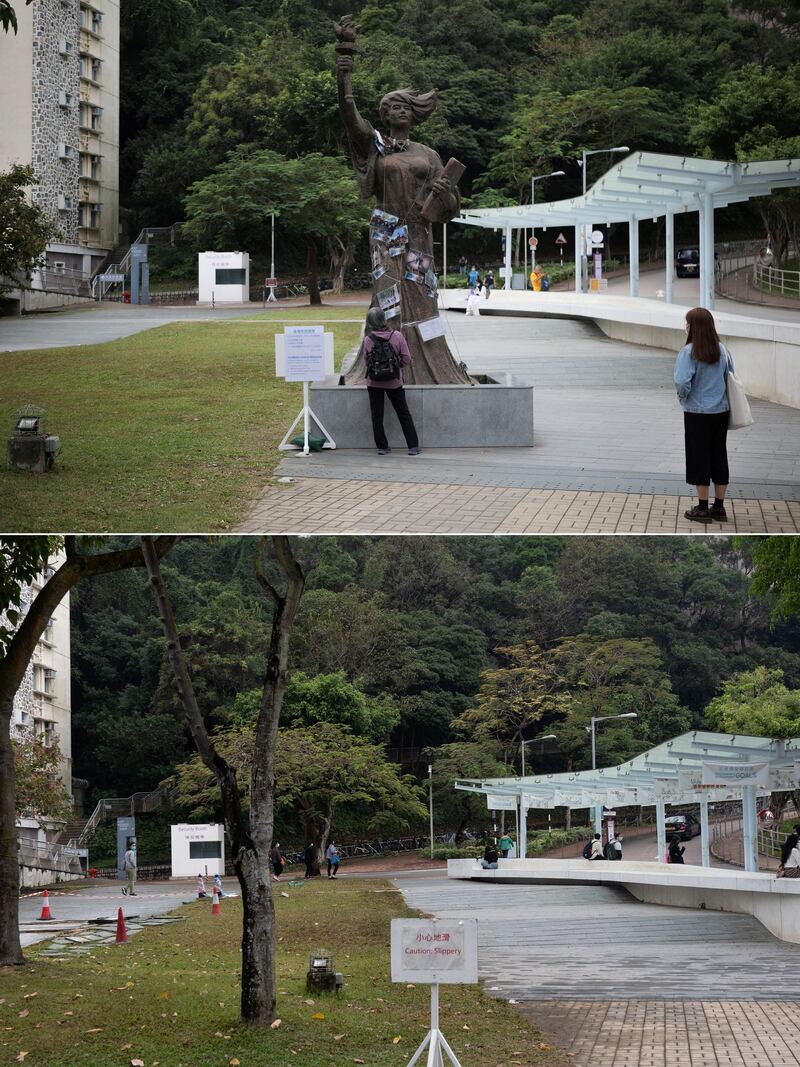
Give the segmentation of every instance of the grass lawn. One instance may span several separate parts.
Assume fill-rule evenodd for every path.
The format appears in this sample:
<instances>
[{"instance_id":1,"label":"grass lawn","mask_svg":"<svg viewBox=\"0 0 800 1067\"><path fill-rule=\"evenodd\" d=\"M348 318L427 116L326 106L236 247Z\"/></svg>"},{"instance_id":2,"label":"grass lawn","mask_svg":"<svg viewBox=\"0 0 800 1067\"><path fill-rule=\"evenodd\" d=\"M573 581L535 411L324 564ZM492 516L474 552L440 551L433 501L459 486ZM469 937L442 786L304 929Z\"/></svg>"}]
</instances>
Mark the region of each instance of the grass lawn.
<instances>
[{"instance_id":1,"label":"grass lawn","mask_svg":"<svg viewBox=\"0 0 800 1067\"><path fill-rule=\"evenodd\" d=\"M389 923L393 916L410 915L399 893L385 882L348 879L332 884L322 879L298 888L280 886L290 897L276 896L279 944L278 1007L279 1026L265 1033L238 1023L238 981L241 903L223 899L221 918L212 918L208 902L183 906L186 923L142 930L128 945L94 949L89 956L63 960L32 956L29 967L0 969L0 1063L24 1062L29 1067L123 1067L138 1059L148 1067L286 1067L339 1067L361 1063L376 1067L406 1064L427 1030L430 987L395 985L390 982ZM474 986L441 987L441 1027L464 1067L508 1067L512 1065L560 1067L569 1061L506 1003L491 999ZM309 955L323 947L333 952L335 967L345 975L344 989L338 994L309 996L304 987Z\"/></svg>"},{"instance_id":2,"label":"grass lawn","mask_svg":"<svg viewBox=\"0 0 800 1067\"><path fill-rule=\"evenodd\" d=\"M289 321L322 321L329 318L359 318L358 309L282 309L280 313L262 313L270 321L244 322L235 319L202 323L173 323L106 344L4 354L0 363L0 425L10 426L15 411L24 403L33 402L47 409L48 425L62 438L62 451L51 474L43 475L0 469L0 529L9 532L57 532L224 531L242 520L255 493L269 480L279 457L277 446L302 405L302 385L275 380L273 336ZM360 322L332 322L337 362L359 340Z\"/></svg>"}]
</instances>

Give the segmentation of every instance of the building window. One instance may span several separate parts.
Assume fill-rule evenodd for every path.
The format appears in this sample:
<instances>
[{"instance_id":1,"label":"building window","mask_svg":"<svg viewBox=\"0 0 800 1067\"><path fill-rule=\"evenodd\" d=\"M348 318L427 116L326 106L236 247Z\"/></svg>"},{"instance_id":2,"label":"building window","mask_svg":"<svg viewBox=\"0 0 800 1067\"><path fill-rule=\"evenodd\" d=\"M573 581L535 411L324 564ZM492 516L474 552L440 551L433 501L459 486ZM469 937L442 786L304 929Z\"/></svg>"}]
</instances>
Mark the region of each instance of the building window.
<instances>
[{"instance_id":1,"label":"building window","mask_svg":"<svg viewBox=\"0 0 800 1067\"><path fill-rule=\"evenodd\" d=\"M92 58L91 63L91 77L93 81L98 82L100 81L102 61L96 58Z\"/></svg>"},{"instance_id":2,"label":"building window","mask_svg":"<svg viewBox=\"0 0 800 1067\"><path fill-rule=\"evenodd\" d=\"M101 120L103 112L103 108L98 106L91 106L91 130L100 131L102 125Z\"/></svg>"},{"instance_id":3,"label":"building window","mask_svg":"<svg viewBox=\"0 0 800 1067\"><path fill-rule=\"evenodd\" d=\"M91 28L94 33L99 35L101 32L103 14L96 11L91 11Z\"/></svg>"},{"instance_id":4,"label":"building window","mask_svg":"<svg viewBox=\"0 0 800 1067\"><path fill-rule=\"evenodd\" d=\"M243 267L242 269L216 269L215 274L215 284L220 285L246 285L246 271Z\"/></svg>"},{"instance_id":5,"label":"building window","mask_svg":"<svg viewBox=\"0 0 800 1067\"><path fill-rule=\"evenodd\" d=\"M94 155L90 157L90 176L92 179L99 180L101 171L100 156Z\"/></svg>"},{"instance_id":6,"label":"building window","mask_svg":"<svg viewBox=\"0 0 800 1067\"><path fill-rule=\"evenodd\" d=\"M221 841L194 841L189 843L189 859L220 859L222 854L221 851Z\"/></svg>"}]
</instances>

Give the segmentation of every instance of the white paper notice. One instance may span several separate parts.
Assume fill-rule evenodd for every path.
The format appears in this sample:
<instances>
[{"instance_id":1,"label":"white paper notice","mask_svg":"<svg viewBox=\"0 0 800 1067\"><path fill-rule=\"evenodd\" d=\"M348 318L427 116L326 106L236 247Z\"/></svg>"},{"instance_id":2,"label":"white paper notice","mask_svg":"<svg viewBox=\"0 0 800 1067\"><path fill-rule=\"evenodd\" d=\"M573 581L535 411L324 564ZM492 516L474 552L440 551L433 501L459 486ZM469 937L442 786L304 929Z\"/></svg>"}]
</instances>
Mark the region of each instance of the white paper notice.
<instances>
[{"instance_id":1,"label":"white paper notice","mask_svg":"<svg viewBox=\"0 0 800 1067\"><path fill-rule=\"evenodd\" d=\"M478 982L477 953L477 920L413 920L393 919L391 925L391 960L392 982L440 983L447 984L474 983Z\"/></svg>"},{"instance_id":2,"label":"white paper notice","mask_svg":"<svg viewBox=\"0 0 800 1067\"><path fill-rule=\"evenodd\" d=\"M430 341L437 337L444 336L445 332L445 324L443 319L439 315L437 317L417 323L417 328L420 336L423 341Z\"/></svg>"},{"instance_id":3,"label":"white paper notice","mask_svg":"<svg viewBox=\"0 0 800 1067\"><path fill-rule=\"evenodd\" d=\"M325 364L325 349L324 328L320 326L298 326L286 328L284 332L285 358L285 381L309 382L323 380L327 375Z\"/></svg>"}]
</instances>

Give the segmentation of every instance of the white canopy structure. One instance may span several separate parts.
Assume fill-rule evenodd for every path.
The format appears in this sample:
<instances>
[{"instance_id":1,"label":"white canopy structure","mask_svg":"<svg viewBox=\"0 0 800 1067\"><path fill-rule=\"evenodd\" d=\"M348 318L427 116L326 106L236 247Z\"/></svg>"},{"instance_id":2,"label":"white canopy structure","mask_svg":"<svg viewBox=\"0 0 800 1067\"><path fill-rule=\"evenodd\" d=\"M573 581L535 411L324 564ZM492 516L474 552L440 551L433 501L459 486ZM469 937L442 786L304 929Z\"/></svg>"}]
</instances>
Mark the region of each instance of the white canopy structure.
<instances>
[{"instance_id":1,"label":"white canopy structure","mask_svg":"<svg viewBox=\"0 0 800 1067\"><path fill-rule=\"evenodd\" d=\"M800 158L744 163L636 151L607 171L585 194L566 200L497 208L464 209L454 221L484 228L502 228L505 232L505 282L510 288L512 231L520 228L575 227L576 291L581 291L581 259L593 226L624 222L629 226L630 296L639 295L639 222L644 219L666 218L666 300L673 303L674 214L699 211L700 283L700 305L711 309L714 305L714 210L800 184Z\"/></svg>"},{"instance_id":2,"label":"white canopy structure","mask_svg":"<svg viewBox=\"0 0 800 1067\"><path fill-rule=\"evenodd\" d=\"M512 778L456 780L455 789L486 794L489 809L519 810L521 843L526 841L526 812L529 807L547 809L564 806L573 809L599 806L656 805L659 858L663 858L665 849L665 804L699 804L701 817L701 846L704 866L709 866L708 802L742 801L745 870L757 872L757 796L796 788L800 782L800 738L778 739L694 731L657 746L614 768Z\"/></svg>"}]
</instances>

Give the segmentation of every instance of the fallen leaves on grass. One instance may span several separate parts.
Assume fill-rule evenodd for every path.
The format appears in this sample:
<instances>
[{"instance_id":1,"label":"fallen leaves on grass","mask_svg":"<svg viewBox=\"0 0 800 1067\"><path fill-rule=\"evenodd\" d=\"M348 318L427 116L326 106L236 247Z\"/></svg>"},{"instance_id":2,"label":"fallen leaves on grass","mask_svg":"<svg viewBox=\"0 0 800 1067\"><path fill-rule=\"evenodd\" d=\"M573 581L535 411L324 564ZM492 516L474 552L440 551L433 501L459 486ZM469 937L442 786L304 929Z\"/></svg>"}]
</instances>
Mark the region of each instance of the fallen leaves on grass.
<instances>
[{"instance_id":1,"label":"fallen leaves on grass","mask_svg":"<svg viewBox=\"0 0 800 1067\"><path fill-rule=\"evenodd\" d=\"M325 1014L321 1012L316 1012L311 1015L311 1018L317 1020L325 1020Z\"/></svg>"},{"instance_id":2,"label":"fallen leaves on grass","mask_svg":"<svg viewBox=\"0 0 800 1067\"><path fill-rule=\"evenodd\" d=\"M275 1029L279 1028L282 1024L282 1020L279 1018L270 1023L270 1029Z\"/></svg>"},{"instance_id":3,"label":"fallen leaves on grass","mask_svg":"<svg viewBox=\"0 0 800 1067\"><path fill-rule=\"evenodd\" d=\"M103 1028L92 1028L83 1032L86 1034L94 1034L103 1032Z\"/></svg>"},{"instance_id":4,"label":"fallen leaves on grass","mask_svg":"<svg viewBox=\"0 0 800 1067\"><path fill-rule=\"evenodd\" d=\"M16 1057L16 1060L19 1062L23 1062L28 1055L28 1051L22 1051L22 1049Z\"/></svg>"},{"instance_id":5,"label":"fallen leaves on grass","mask_svg":"<svg viewBox=\"0 0 800 1067\"><path fill-rule=\"evenodd\" d=\"M29 1009L25 1009L17 1014L19 1018L24 1018L28 1016L29 1014Z\"/></svg>"},{"instance_id":6,"label":"fallen leaves on grass","mask_svg":"<svg viewBox=\"0 0 800 1067\"><path fill-rule=\"evenodd\" d=\"M40 994L37 992L32 992L30 993L24 994L23 999L31 999L38 996Z\"/></svg>"},{"instance_id":7,"label":"fallen leaves on grass","mask_svg":"<svg viewBox=\"0 0 800 1067\"><path fill-rule=\"evenodd\" d=\"M398 1035L394 1037L393 1036L392 1043L396 1045L397 1044L402 1040L402 1036Z\"/></svg>"}]
</instances>

